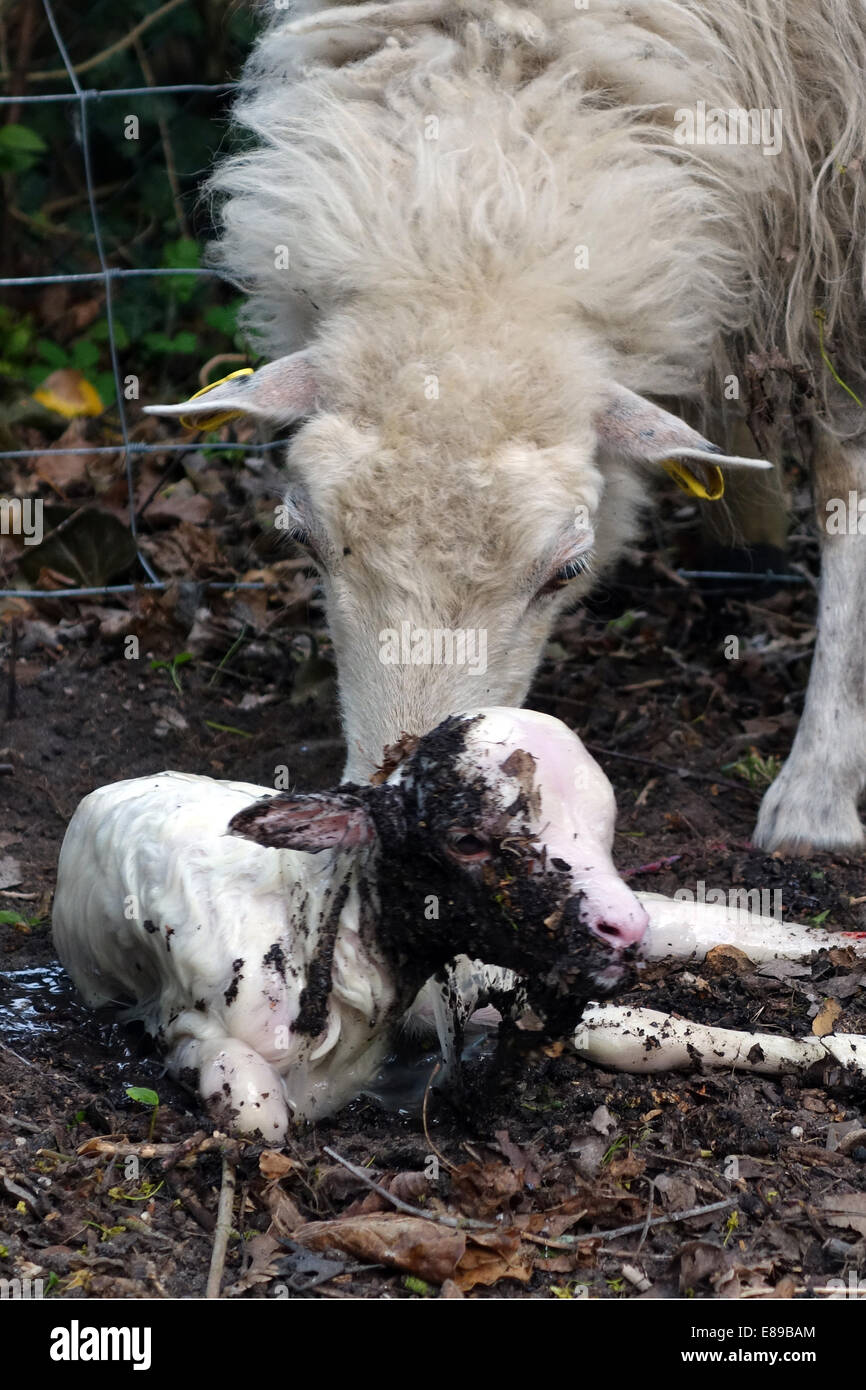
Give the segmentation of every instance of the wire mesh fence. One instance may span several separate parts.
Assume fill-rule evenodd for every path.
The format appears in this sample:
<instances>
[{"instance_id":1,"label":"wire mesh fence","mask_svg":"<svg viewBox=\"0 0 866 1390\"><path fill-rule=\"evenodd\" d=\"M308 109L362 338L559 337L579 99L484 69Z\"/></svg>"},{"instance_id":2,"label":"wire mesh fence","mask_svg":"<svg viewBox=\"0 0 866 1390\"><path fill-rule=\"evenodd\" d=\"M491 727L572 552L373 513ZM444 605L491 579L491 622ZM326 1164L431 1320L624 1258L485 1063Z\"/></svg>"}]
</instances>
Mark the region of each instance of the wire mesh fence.
<instances>
[{"instance_id":1,"label":"wire mesh fence","mask_svg":"<svg viewBox=\"0 0 866 1390\"><path fill-rule=\"evenodd\" d=\"M167 95L231 93L239 85L234 82L188 83L106 88L82 86L50 0L40 1L71 89L65 92L0 95L0 107L68 103L77 109L76 139L82 162L98 271L0 277L0 288L36 288L50 285L101 284L104 293L108 349L121 437L119 445L87 445L79 447L51 447L52 455L121 455L126 481L128 524L141 577L130 583L44 589L0 589L0 598L94 598L144 589L163 590L170 586L159 576L140 545L135 499L135 458L150 454L176 454L190 451L190 442L167 441L154 444L132 439L123 386L113 296L115 285L142 278L166 279L175 276L219 277L219 272L208 268L119 267L108 264L94 180L90 114L94 104L120 98L152 99ZM805 581L801 574L776 574L680 570L679 575L687 581L709 580L763 583L768 581L801 584ZM0 450L0 461L31 458L46 453L46 447ZM266 588L264 581L227 583L208 581L202 586L208 589ZM251 442L243 444L246 451L263 453L283 447L281 443ZM237 450L237 444L209 440L207 450Z\"/></svg>"},{"instance_id":2,"label":"wire mesh fence","mask_svg":"<svg viewBox=\"0 0 866 1390\"><path fill-rule=\"evenodd\" d=\"M53 455L117 455L120 451L126 476L128 523L144 580L136 583L51 589L0 589L0 597L94 597L133 592L139 588L162 590L169 586L156 572L139 543L134 486L134 460L138 455L188 452L189 442L144 443L131 438L124 394L114 313L113 290L115 283L138 278L184 276L218 277L219 271L203 268L128 268L109 265L105 249L94 178L89 114L92 103L118 98L144 98L195 93L224 94L236 89L237 83L189 83L100 89L82 86L63 37L50 0L40 0L71 88L68 92L0 95L0 106L23 106L62 102L76 105L78 113L76 136L82 160L95 247L100 269L92 272L0 277L0 288L38 287L55 284L97 283L103 286L108 334L108 350L114 383L121 441L119 445L52 448ZM29 449L0 450L0 460L36 457L46 452L44 447ZM239 581L231 584L212 581L203 586L210 589L263 588L265 584ZM280 447L279 443L245 443L245 451L263 452ZM233 450L237 444L214 441L208 443L208 450Z\"/></svg>"}]
</instances>

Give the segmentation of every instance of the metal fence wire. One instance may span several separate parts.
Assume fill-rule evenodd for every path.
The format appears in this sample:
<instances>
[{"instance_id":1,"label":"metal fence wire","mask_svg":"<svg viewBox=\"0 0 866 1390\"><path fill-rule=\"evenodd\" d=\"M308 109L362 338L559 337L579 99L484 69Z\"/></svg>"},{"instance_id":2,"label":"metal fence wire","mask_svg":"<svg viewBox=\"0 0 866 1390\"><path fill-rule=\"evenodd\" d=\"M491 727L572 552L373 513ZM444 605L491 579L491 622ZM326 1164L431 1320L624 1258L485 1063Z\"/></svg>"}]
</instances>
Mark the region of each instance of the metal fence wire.
<instances>
[{"instance_id":1,"label":"metal fence wire","mask_svg":"<svg viewBox=\"0 0 866 1390\"><path fill-rule=\"evenodd\" d=\"M110 266L106 258L92 168L89 116L92 103L119 97L157 97L161 95L192 93L224 93L237 89L238 83L182 84L109 89L82 88L49 0L42 0L43 10L71 85L70 92L0 96L0 106L63 102L77 104L79 120L75 138L80 146L95 247L101 269L92 272L0 278L1 287L16 287L101 282L104 288L109 355L114 382L121 437L120 445L51 448L53 454L122 455L127 485L128 524L144 579L135 583L45 590L0 589L0 598L83 598L135 592L141 589L164 590L170 586L159 578L139 544L134 495L133 462L136 455L188 452L189 442L140 443L129 438L113 310L112 293L114 282L139 277L167 277L175 275L221 277L216 269L120 268ZM682 578L763 583L767 581L803 584L803 575L681 570ZM258 589L271 587L264 582L209 582L202 587L213 590ZM0 451L0 460L40 456L48 451L43 448ZM248 452L264 452L283 446L281 442L244 444ZM237 443L208 442L208 450L237 449Z\"/></svg>"},{"instance_id":2,"label":"metal fence wire","mask_svg":"<svg viewBox=\"0 0 866 1390\"><path fill-rule=\"evenodd\" d=\"M139 583L44 590L0 589L0 597L23 597L82 598L134 592L140 589L163 590L167 588L139 546L134 495L133 462L136 455L188 452L190 442L143 443L130 439L114 320L112 293L114 282L133 278L183 276L219 277L219 272L211 269L115 268L107 263L92 170L89 115L92 102L123 97L150 97L190 93L223 93L236 89L237 83L183 84L110 89L82 88L49 0L42 0L43 9L73 90L66 93L0 96L0 106L64 102L77 104L79 117L76 138L80 146L95 246L100 269L94 272L0 278L1 287L16 287L101 282L104 288L109 357L114 382L121 437L120 445L51 449L52 454L122 455L127 485L128 524L136 549L136 556L145 578ZM209 589L267 588L263 583L222 582L213 581L202 586ZM46 453L45 448L0 451L0 460L33 457ZM243 445L250 452L263 452L282 446L277 443L252 443ZM237 443L208 443L208 450L237 449Z\"/></svg>"}]
</instances>

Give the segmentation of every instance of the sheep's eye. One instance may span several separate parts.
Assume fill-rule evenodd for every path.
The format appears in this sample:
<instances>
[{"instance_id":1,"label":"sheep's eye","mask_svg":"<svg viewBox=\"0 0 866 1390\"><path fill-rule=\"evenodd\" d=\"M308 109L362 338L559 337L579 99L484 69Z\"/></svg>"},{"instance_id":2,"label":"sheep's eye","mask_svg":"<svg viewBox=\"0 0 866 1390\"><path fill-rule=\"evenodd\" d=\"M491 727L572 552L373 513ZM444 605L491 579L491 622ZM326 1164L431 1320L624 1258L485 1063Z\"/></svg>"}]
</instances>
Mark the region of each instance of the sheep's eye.
<instances>
[{"instance_id":1,"label":"sheep's eye","mask_svg":"<svg viewBox=\"0 0 866 1390\"><path fill-rule=\"evenodd\" d=\"M465 862L480 861L490 857L490 846L489 841L473 832L455 828L450 831L447 838L447 846L450 852L457 858Z\"/></svg>"},{"instance_id":2,"label":"sheep's eye","mask_svg":"<svg viewBox=\"0 0 866 1390\"><path fill-rule=\"evenodd\" d=\"M293 540L306 550L317 565L321 565L321 560L315 545L311 537L309 532L300 526L294 526L288 533L292 540Z\"/></svg>"},{"instance_id":3,"label":"sheep's eye","mask_svg":"<svg viewBox=\"0 0 866 1390\"><path fill-rule=\"evenodd\" d=\"M586 573L591 569L589 556L579 556L569 561L549 577L537 592L536 597L540 597L556 593L573 580Z\"/></svg>"}]
</instances>

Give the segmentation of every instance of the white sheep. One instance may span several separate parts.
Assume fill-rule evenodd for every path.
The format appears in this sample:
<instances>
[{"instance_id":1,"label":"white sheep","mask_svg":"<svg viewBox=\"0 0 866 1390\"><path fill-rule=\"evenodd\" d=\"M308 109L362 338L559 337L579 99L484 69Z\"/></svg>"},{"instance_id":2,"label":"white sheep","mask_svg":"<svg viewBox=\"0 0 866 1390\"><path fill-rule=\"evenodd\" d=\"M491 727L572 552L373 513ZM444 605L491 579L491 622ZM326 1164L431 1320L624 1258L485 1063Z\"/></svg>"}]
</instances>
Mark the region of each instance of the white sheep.
<instances>
[{"instance_id":1,"label":"white sheep","mask_svg":"<svg viewBox=\"0 0 866 1390\"><path fill-rule=\"evenodd\" d=\"M858 0L571 0L401 0L343 4L298 0L273 12L249 62L235 116L244 133L243 152L220 163L212 185L223 200L218 262L249 295L247 319L270 363L164 413L201 418L232 409L276 425L305 420L290 442L285 517L319 564L336 651L351 779L366 777L402 730L423 734L456 709L522 701L556 618L630 543L651 476L674 463L686 486L717 496L725 474L782 460L784 429L815 461L823 566L817 646L807 701L792 755L764 798L755 843L798 850L863 846L856 799L866 784L865 557L858 500L866 490L864 331L866 6ZM383 634L407 624L422 635L440 629L485 633L487 664L381 661Z\"/></svg>"},{"instance_id":2,"label":"white sheep","mask_svg":"<svg viewBox=\"0 0 866 1390\"><path fill-rule=\"evenodd\" d=\"M576 737L555 719L522 710L489 709L450 719L424 738L381 785L351 786L320 794L275 794L268 788L170 772L103 786L86 797L73 816L60 855L53 924L56 951L89 1005L126 1002L163 1048L170 1073L189 1082L239 1130L281 1142L290 1118L324 1116L358 1093L379 1067L392 1032L422 984L462 951L522 975L531 1006L558 1031L575 1027L584 1000L613 986L621 973L623 952L642 938L647 916L615 871L610 855L616 806L609 782Z\"/></svg>"}]
</instances>

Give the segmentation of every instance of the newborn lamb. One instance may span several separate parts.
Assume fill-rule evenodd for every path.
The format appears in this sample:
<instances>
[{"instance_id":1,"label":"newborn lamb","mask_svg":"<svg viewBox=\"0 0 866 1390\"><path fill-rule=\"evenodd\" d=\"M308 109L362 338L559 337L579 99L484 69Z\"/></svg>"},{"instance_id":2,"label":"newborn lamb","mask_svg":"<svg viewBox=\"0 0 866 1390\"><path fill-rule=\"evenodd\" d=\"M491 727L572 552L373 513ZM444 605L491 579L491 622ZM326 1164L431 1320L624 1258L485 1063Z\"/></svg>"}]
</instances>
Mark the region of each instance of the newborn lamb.
<instances>
[{"instance_id":1,"label":"newborn lamb","mask_svg":"<svg viewBox=\"0 0 866 1390\"><path fill-rule=\"evenodd\" d=\"M235 1130L281 1143L291 1118L326 1116L358 1094L379 1068L394 1029L422 985L461 953L516 971L524 980L529 1004L553 1033L572 1031L587 1000L610 991L644 932L647 914L616 873L610 855L615 809L611 785L575 735L554 718L524 710L493 708L450 718L424 737L381 785L348 785L320 794L273 793L268 788L172 772L110 784L86 796L72 818L60 855L53 924L57 953L90 1006L131 1001L127 1016L140 1019L160 1044L172 1076L197 1083L200 1094Z\"/></svg>"}]
</instances>

